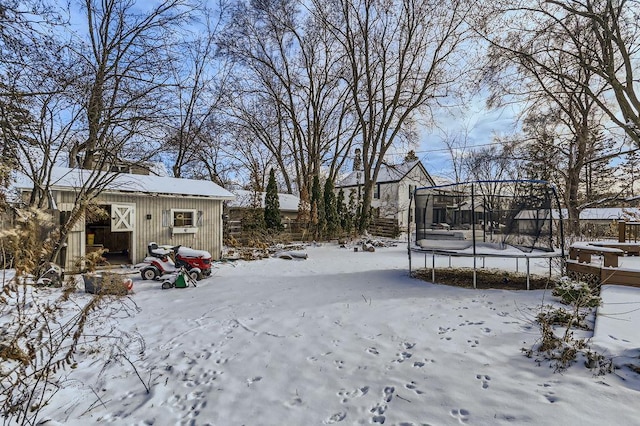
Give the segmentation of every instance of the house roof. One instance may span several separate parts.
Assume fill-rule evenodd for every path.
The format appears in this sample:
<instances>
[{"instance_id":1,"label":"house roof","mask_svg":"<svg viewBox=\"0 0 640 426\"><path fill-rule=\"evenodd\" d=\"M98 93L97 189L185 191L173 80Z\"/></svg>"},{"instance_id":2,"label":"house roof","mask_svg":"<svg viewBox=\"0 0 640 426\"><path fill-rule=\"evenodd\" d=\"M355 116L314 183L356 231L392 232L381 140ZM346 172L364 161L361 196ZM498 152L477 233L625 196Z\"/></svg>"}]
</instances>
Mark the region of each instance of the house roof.
<instances>
[{"instance_id":1,"label":"house roof","mask_svg":"<svg viewBox=\"0 0 640 426\"><path fill-rule=\"evenodd\" d=\"M640 218L640 208L588 208L581 211L579 217L580 220L614 220L629 219L629 216L634 216ZM523 210L516 215L516 219L531 219L540 217L542 210ZM568 219L568 214L567 209L562 209L559 211L555 208L552 212L553 219L559 219L561 214L563 219Z\"/></svg>"},{"instance_id":2,"label":"house roof","mask_svg":"<svg viewBox=\"0 0 640 426\"><path fill-rule=\"evenodd\" d=\"M621 219L628 218L629 215L634 215L640 218L640 208L588 208L580 211L580 220L616 220Z\"/></svg>"},{"instance_id":3,"label":"house roof","mask_svg":"<svg viewBox=\"0 0 640 426\"><path fill-rule=\"evenodd\" d=\"M297 196L290 194L278 193L280 211L284 211L297 212L299 206L300 200ZM253 193L252 191L242 190L234 190L232 191L236 196L235 200L229 203L229 207L244 208L250 207ZM265 192L261 192L259 193L261 200L261 208L264 208L265 204Z\"/></svg>"},{"instance_id":4,"label":"house roof","mask_svg":"<svg viewBox=\"0 0 640 426\"><path fill-rule=\"evenodd\" d=\"M412 170L416 167L420 167L425 173L428 179L432 182L432 179L420 161L417 160L396 165L389 165L383 164L380 168L376 183L391 183L400 181ZM345 187L356 186L363 183L362 181L358 181L358 173L363 173L360 171L353 171L342 180L336 184L336 188Z\"/></svg>"},{"instance_id":5,"label":"house roof","mask_svg":"<svg viewBox=\"0 0 640 426\"><path fill-rule=\"evenodd\" d=\"M226 200L231 200L235 198L233 194L215 183L210 181L178 178L162 176L130 174L123 174L116 176L114 180L105 187L105 192L137 192L149 194L157 194L205 197ZM52 167L51 176L51 190L67 190L80 187L92 177L92 171L83 169L60 167ZM15 185L17 189L29 190L33 188L33 182L31 178L23 174L18 174ZM99 172L106 174L112 174L109 172Z\"/></svg>"}]
</instances>

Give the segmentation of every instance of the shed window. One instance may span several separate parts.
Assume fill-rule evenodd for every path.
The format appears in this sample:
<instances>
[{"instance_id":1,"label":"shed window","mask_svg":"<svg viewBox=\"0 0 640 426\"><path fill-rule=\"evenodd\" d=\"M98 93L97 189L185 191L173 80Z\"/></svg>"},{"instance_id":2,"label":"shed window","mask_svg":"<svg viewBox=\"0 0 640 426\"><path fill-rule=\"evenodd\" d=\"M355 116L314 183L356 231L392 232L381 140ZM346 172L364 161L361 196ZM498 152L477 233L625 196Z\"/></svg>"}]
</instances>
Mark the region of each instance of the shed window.
<instances>
[{"instance_id":1,"label":"shed window","mask_svg":"<svg viewBox=\"0 0 640 426\"><path fill-rule=\"evenodd\" d=\"M195 210L172 210L172 221L173 227L188 227L195 226L196 214Z\"/></svg>"}]
</instances>

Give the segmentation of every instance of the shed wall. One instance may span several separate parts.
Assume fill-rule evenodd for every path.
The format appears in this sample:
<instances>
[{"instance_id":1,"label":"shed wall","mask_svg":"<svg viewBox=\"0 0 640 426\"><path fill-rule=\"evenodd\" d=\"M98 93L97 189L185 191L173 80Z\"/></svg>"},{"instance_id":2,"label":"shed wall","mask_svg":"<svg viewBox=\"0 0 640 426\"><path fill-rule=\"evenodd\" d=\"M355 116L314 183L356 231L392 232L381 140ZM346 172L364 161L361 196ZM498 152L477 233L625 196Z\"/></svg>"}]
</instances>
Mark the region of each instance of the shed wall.
<instances>
[{"instance_id":1,"label":"shed wall","mask_svg":"<svg viewBox=\"0 0 640 426\"><path fill-rule=\"evenodd\" d=\"M134 263L142 262L146 254L148 242L154 241L159 244L182 245L210 252L214 260L221 258L222 248L222 200L203 198L192 198L176 196L162 196L119 194L101 194L97 200L98 204L135 204L135 223L132 235L132 249L131 256ZM172 230L166 214L173 209L195 210L202 213L201 222L197 232L193 234L172 234ZM68 243L66 267L71 269L76 259L83 256L85 250L86 240L84 225L82 229L70 234ZM74 203L74 194L69 192L58 193L58 204ZM163 224L163 211L166 216ZM146 219L149 214L151 219Z\"/></svg>"}]
</instances>

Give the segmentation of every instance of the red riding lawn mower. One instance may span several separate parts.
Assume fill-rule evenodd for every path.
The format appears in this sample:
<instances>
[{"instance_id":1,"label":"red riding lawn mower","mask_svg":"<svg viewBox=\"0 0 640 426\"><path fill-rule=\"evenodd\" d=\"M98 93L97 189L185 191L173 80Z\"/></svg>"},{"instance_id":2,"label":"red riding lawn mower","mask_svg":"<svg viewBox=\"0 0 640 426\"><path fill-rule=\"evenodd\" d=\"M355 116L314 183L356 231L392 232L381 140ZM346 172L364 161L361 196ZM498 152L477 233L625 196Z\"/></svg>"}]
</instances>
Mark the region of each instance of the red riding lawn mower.
<instances>
[{"instance_id":1,"label":"red riding lawn mower","mask_svg":"<svg viewBox=\"0 0 640 426\"><path fill-rule=\"evenodd\" d=\"M148 255L141 264L137 265L140 269L142 279L147 280L154 280L163 275L177 273L183 267L191 279L198 280L211 275L211 254L207 251L194 249L180 246L160 246L154 242L148 243Z\"/></svg>"}]
</instances>

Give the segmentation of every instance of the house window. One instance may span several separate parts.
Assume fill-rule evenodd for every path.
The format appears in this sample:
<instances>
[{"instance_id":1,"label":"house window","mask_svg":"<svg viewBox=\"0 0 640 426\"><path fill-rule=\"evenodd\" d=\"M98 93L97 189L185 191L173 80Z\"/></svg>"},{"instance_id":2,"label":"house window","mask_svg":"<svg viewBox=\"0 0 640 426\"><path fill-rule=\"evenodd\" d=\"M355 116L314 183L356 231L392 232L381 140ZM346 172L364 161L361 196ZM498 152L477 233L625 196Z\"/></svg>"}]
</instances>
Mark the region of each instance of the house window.
<instances>
[{"instance_id":1,"label":"house window","mask_svg":"<svg viewBox=\"0 0 640 426\"><path fill-rule=\"evenodd\" d=\"M188 227L195 226L195 211L191 210L172 210L172 221L173 227Z\"/></svg>"},{"instance_id":2,"label":"house window","mask_svg":"<svg viewBox=\"0 0 640 426\"><path fill-rule=\"evenodd\" d=\"M409 185L409 198L413 198L415 189L416 189L416 186L414 185Z\"/></svg>"},{"instance_id":3,"label":"house window","mask_svg":"<svg viewBox=\"0 0 640 426\"><path fill-rule=\"evenodd\" d=\"M373 198L375 199L379 199L380 197L380 185L379 183L375 185L374 190Z\"/></svg>"}]
</instances>

